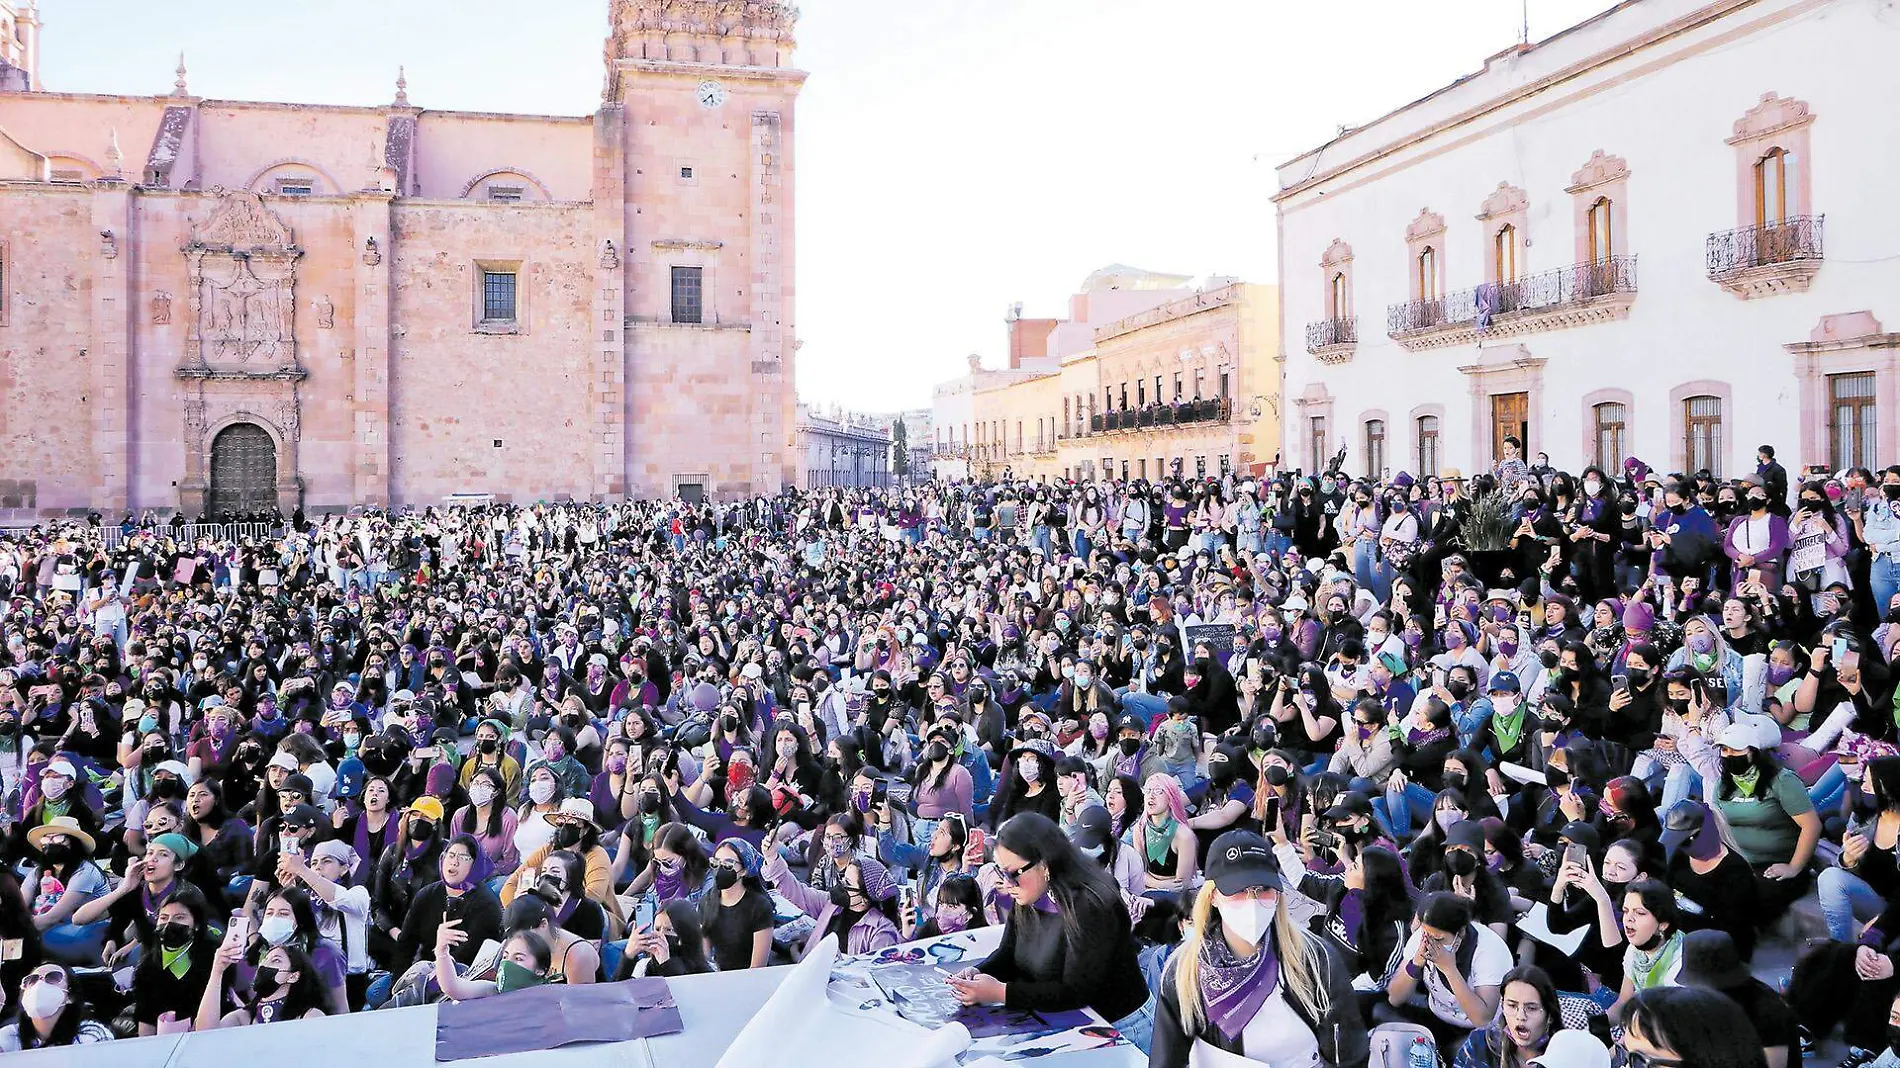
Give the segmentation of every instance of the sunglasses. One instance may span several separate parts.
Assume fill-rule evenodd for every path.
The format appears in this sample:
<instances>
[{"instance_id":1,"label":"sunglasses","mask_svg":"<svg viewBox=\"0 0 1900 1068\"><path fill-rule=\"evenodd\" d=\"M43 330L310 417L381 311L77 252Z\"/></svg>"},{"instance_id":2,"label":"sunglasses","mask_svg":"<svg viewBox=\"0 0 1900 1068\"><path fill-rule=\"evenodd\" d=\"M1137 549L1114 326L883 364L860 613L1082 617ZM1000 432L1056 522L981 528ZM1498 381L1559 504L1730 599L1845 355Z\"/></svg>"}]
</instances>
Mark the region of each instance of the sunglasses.
<instances>
[{"instance_id":1,"label":"sunglasses","mask_svg":"<svg viewBox=\"0 0 1900 1068\"><path fill-rule=\"evenodd\" d=\"M35 983L44 982L54 986L63 988L68 985L68 977L64 971L56 968L47 968L30 973L22 978L22 989Z\"/></svg>"},{"instance_id":2,"label":"sunglasses","mask_svg":"<svg viewBox=\"0 0 1900 1068\"><path fill-rule=\"evenodd\" d=\"M1622 1055L1620 1059L1621 1068L1679 1068L1684 1063L1678 1059L1656 1057L1637 1051L1621 1050Z\"/></svg>"},{"instance_id":3,"label":"sunglasses","mask_svg":"<svg viewBox=\"0 0 1900 1068\"><path fill-rule=\"evenodd\" d=\"M1014 886L1019 884L1023 876L1040 862L1028 862L1014 870L998 865L997 870L1006 884Z\"/></svg>"}]
</instances>

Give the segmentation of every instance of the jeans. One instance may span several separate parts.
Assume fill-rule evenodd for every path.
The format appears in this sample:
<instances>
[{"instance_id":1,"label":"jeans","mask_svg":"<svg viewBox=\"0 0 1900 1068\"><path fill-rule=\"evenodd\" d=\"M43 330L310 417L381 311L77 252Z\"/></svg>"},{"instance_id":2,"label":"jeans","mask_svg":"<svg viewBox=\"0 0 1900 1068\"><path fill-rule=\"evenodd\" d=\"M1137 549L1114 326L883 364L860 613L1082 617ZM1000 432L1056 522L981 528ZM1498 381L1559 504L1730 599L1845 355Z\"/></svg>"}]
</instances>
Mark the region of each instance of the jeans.
<instances>
[{"instance_id":1,"label":"jeans","mask_svg":"<svg viewBox=\"0 0 1900 1068\"><path fill-rule=\"evenodd\" d=\"M1127 1016L1110 1024L1145 1056L1149 1053L1152 1043L1156 997L1152 992L1146 1002L1139 1008Z\"/></svg>"},{"instance_id":2,"label":"jeans","mask_svg":"<svg viewBox=\"0 0 1900 1068\"><path fill-rule=\"evenodd\" d=\"M1817 813L1830 813L1839 811L1842 801L1846 794L1848 782L1844 771L1838 763L1829 767L1808 789L1809 797Z\"/></svg>"},{"instance_id":3,"label":"jeans","mask_svg":"<svg viewBox=\"0 0 1900 1068\"><path fill-rule=\"evenodd\" d=\"M1817 882L1817 894L1828 928L1830 938L1837 942L1851 943L1855 941L1858 921L1870 920L1880 915L1886 905L1883 897L1858 876L1842 867L1828 867L1821 872Z\"/></svg>"},{"instance_id":4,"label":"jeans","mask_svg":"<svg viewBox=\"0 0 1900 1068\"><path fill-rule=\"evenodd\" d=\"M104 944L111 922L108 918L85 925L61 923L46 930L42 936L42 944L45 955L48 959L75 966L97 966L101 960Z\"/></svg>"},{"instance_id":5,"label":"jeans","mask_svg":"<svg viewBox=\"0 0 1900 1068\"><path fill-rule=\"evenodd\" d=\"M988 542L991 538L992 532L990 528L973 528L971 531L972 540L978 543Z\"/></svg>"},{"instance_id":6,"label":"jeans","mask_svg":"<svg viewBox=\"0 0 1900 1068\"><path fill-rule=\"evenodd\" d=\"M1032 528L1031 544L1037 553L1046 558L1051 557L1051 542L1050 529L1047 525L1039 524Z\"/></svg>"},{"instance_id":7,"label":"jeans","mask_svg":"<svg viewBox=\"0 0 1900 1068\"><path fill-rule=\"evenodd\" d=\"M1407 782L1401 793L1387 789L1383 796L1372 800L1375 816L1380 815L1382 809L1388 831L1392 832L1395 841L1407 841L1415 824L1422 825L1432 818L1432 806L1435 796L1429 789L1417 783Z\"/></svg>"},{"instance_id":8,"label":"jeans","mask_svg":"<svg viewBox=\"0 0 1900 1068\"><path fill-rule=\"evenodd\" d=\"M1127 692L1120 697L1119 704L1122 711L1135 716L1143 721L1144 729L1158 718L1167 715L1168 698L1150 694Z\"/></svg>"},{"instance_id":9,"label":"jeans","mask_svg":"<svg viewBox=\"0 0 1900 1068\"><path fill-rule=\"evenodd\" d=\"M1875 555L1870 566L1870 584L1876 612L1881 618L1885 617L1889 604L1896 593L1900 591L1900 562L1884 555Z\"/></svg>"}]
</instances>

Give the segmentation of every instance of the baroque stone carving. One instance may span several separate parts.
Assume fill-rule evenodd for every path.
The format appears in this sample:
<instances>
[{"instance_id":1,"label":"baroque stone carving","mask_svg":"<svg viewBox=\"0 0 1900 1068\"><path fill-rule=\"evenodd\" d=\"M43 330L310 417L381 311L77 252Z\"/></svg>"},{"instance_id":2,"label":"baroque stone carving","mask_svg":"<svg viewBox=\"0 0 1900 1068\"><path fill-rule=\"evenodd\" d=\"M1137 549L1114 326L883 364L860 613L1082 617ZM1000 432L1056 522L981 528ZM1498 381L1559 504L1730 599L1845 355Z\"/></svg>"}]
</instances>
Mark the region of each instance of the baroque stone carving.
<instances>
[{"instance_id":1,"label":"baroque stone carving","mask_svg":"<svg viewBox=\"0 0 1900 1068\"><path fill-rule=\"evenodd\" d=\"M1806 102L1777 96L1776 92L1770 91L1762 95L1759 103L1733 124L1733 135L1727 142L1732 145L1761 138L1811 122L1814 118Z\"/></svg>"},{"instance_id":2,"label":"baroque stone carving","mask_svg":"<svg viewBox=\"0 0 1900 1068\"><path fill-rule=\"evenodd\" d=\"M296 366L294 326L295 294L295 263L302 254L289 227L264 206L261 195L251 192L222 192L210 219L202 226L193 226L185 251L191 282L187 365L196 367L240 365L248 369L273 370Z\"/></svg>"},{"instance_id":3,"label":"baroque stone carving","mask_svg":"<svg viewBox=\"0 0 1900 1068\"><path fill-rule=\"evenodd\" d=\"M618 269L620 265L619 255L611 238L603 241L603 246L599 260L599 265L602 270L612 271Z\"/></svg>"},{"instance_id":4,"label":"baroque stone carving","mask_svg":"<svg viewBox=\"0 0 1900 1068\"><path fill-rule=\"evenodd\" d=\"M1621 156L1608 156L1600 149L1596 149L1580 169L1573 174L1567 192L1578 193L1628 176L1627 162Z\"/></svg>"},{"instance_id":5,"label":"baroque stone carving","mask_svg":"<svg viewBox=\"0 0 1900 1068\"><path fill-rule=\"evenodd\" d=\"M172 298L170 293L162 290L155 293L150 302L151 308L151 322L156 325L162 325L171 323L171 310Z\"/></svg>"},{"instance_id":6,"label":"baroque stone carving","mask_svg":"<svg viewBox=\"0 0 1900 1068\"><path fill-rule=\"evenodd\" d=\"M334 328L334 305L327 296L319 296L314 306L316 317L317 328L326 330Z\"/></svg>"},{"instance_id":7,"label":"baroque stone carving","mask_svg":"<svg viewBox=\"0 0 1900 1068\"><path fill-rule=\"evenodd\" d=\"M119 252L119 245L114 231L108 229L100 232L101 242L101 254L104 258L109 260L118 258Z\"/></svg>"},{"instance_id":8,"label":"baroque stone carving","mask_svg":"<svg viewBox=\"0 0 1900 1068\"><path fill-rule=\"evenodd\" d=\"M1327 248L1321 258L1320 263L1321 267L1331 267L1351 262L1353 255L1351 246L1340 239L1335 238Z\"/></svg>"},{"instance_id":9,"label":"baroque stone carving","mask_svg":"<svg viewBox=\"0 0 1900 1068\"><path fill-rule=\"evenodd\" d=\"M1506 182L1500 182L1496 190L1482 202L1479 219L1492 219L1528 209L1528 197L1525 191Z\"/></svg>"},{"instance_id":10,"label":"baroque stone carving","mask_svg":"<svg viewBox=\"0 0 1900 1068\"><path fill-rule=\"evenodd\" d=\"M1407 241L1417 240L1445 231L1445 222L1443 216L1423 207L1419 214L1406 230Z\"/></svg>"}]
</instances>

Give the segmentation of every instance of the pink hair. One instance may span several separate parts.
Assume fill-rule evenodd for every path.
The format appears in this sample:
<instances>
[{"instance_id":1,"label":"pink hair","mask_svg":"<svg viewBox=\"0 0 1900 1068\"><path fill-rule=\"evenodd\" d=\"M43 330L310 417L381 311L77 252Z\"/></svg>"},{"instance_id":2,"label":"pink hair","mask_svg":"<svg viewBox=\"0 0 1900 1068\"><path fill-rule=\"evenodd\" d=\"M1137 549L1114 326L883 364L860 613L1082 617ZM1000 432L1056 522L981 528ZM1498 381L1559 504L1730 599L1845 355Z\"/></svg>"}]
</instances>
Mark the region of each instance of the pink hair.
<instances>
[{"instance_id":1,"label":"pink hair","mask_svg":"<svg viewBox=\"0 0 1900 1068\"><path fill-rule=\"evenodd\" d=\"M1148 778L1144 786L1144 795L1151 792L1158 792L1165 798L1171 817L1178 822L1184 822L1189 818L1187 798L1179 782L1173 775L1163 772L1156 772Z\"/></svg>"}]
</instances>

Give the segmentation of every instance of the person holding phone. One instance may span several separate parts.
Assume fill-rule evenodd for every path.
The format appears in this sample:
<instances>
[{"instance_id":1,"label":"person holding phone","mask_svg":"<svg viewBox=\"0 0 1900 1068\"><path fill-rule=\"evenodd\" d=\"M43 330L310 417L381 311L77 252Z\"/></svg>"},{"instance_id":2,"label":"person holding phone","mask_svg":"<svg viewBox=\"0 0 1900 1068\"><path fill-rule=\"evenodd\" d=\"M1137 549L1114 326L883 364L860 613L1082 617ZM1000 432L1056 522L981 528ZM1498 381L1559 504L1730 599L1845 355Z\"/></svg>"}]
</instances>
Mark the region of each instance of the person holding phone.
<instances>
[{"instance_id":1,"label":"person holding phone","mask_svg":"<svg viewBox=\"0 0 1900 1068\"><path fill-rule=\"evenodd\" d=\"M1109 874L1079 852L1052 820L1038 813L1024 813L1009 820L998 830L994 861L1002 880L997 906L1006 908L1001 939L994 953L977 965L963 969L948 980L960 1002L1050 1012L1091 1008L1140 1050L1149 1048L1154 1019L1154 1003L1140 972L1130 917Z\"/></svg>"},{"instance_id":2,"label":"person holding phone","mask_svg":"<svg viewBox=\"0 0 1900 1068\"><path fill-rule=\"evenodd\" d=\"M484 941L500 938L503 908L501 902L485 884L491 867L478 841L470 834L456 835L441 851L437 880L423 887L416 895L398 929L390 932L396 941L389 971L398 976L417 960L423 946L435 946L440 924L445 920L460 920L460 930L468 937L454 948L458 963L469 964Z\"/></svg>"}]
</instances>

